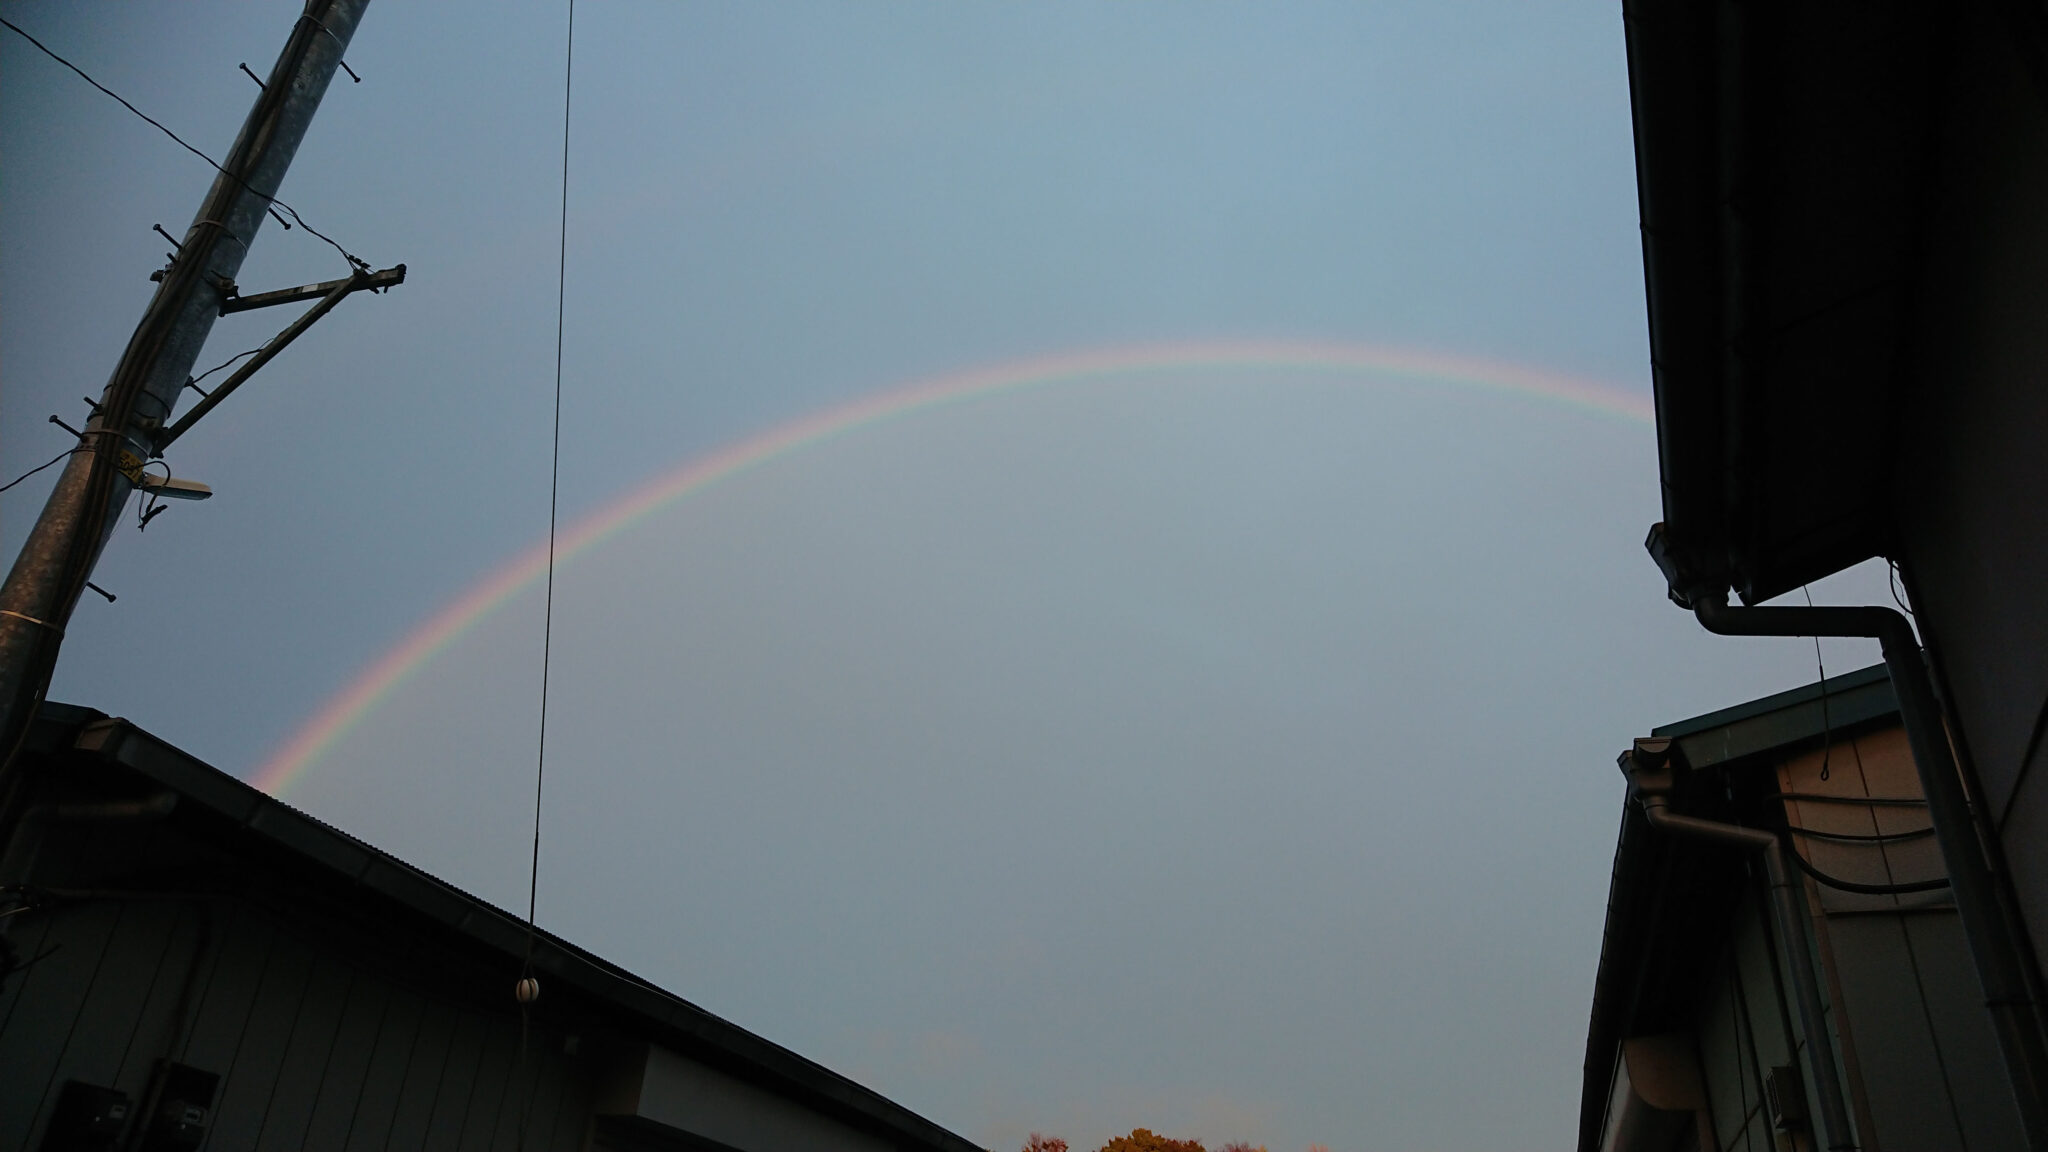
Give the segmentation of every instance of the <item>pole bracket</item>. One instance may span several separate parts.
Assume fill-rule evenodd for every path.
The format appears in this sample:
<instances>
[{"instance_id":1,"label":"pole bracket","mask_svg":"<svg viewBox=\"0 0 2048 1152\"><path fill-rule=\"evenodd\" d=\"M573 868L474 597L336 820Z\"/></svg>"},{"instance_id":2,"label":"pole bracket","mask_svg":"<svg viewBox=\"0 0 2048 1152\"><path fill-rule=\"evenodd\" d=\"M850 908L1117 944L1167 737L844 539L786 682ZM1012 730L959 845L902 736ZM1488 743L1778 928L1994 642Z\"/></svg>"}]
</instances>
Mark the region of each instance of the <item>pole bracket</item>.
<instances>
[{"instance_id":1,"label":"pole bracket","mask_svg":"<svg viewBox=\"0 0 2048 1152\"><path fill-rule=\"evenodd\" d=\"M324 297L338 288L349 286L350 290L382 290L404 283L407 267L401 264L390 268L358 276L243 296L237 294L230 285L220 305L220 315L226 315L261 308Z\"/></svg>"},{"instance_id":2,"label":"pole bracket","mask_svg":"<svg viewBox=\"0 0 2048 1152\"><path fill-rule=\"evenodd\" d=\"M221 304L222 314L319 297L317 303L279 333L168 428L156 434L152 442L153 453L159 457L167 447L350 294L357 291L386 288L403 282L406 270L403 264L377 272L358 270L348 278L244 297L228 297Z\"/></svg>"}]
</instances>

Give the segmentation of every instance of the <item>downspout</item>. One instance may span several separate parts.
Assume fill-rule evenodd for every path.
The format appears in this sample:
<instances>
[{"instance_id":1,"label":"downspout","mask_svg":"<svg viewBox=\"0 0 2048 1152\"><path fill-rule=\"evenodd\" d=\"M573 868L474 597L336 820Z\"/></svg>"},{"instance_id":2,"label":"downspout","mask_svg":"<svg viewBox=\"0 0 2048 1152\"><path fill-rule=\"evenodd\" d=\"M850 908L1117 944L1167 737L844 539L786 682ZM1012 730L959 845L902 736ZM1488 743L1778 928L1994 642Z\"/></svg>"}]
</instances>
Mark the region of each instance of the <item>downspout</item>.
<instances>
[{"instance_id":1,"label":"downspout","mask_svg":"<svg viewBox=\"0 0 2048 1152\"><path fill-rule=\"evenodd\" d=\"M2048 1060L2019 945L2005 914L1915 634L1902 614L1883 607L1730 607L1724 594L1692 598L1695 615L1707 630L1721 635L1872 638L1879 639L1970 950L1999 1042L2029 1147L2048 1150Z\"/></svg>"},{"instance_id":2,"label":"downspout","mask_svg":"<svg viewBox=\"0 0 2048 1152\"><path fill-rule=\"evenodd\" d=\"M1622 754L1619 764L1630 783L1631 791L1652 826L1676 836L1707 840L1763 854L1772 906L1787 959L1819 1105L1821 1135L1829 1152L1853 1152L1856 1146L1806 930L1804 887L1788 868L1780 840L1773 832L1681 815L1670 810L1670 795L1674 782L1667 741L1638 741L1636 747Z\"/></svg>"}]
</instances>

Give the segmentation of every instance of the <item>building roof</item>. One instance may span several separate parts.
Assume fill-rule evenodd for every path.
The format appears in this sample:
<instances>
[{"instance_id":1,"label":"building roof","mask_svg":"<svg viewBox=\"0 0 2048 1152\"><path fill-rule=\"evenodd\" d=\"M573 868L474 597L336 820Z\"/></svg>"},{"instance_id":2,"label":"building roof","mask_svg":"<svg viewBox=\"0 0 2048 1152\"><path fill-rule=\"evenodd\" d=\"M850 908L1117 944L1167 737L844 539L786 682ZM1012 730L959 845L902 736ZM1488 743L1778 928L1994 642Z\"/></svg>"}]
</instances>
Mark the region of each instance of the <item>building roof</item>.
<instances>
[{"instance_id":1,"label":"building roof","mask_svg":"<svg viewBox=\"0 0 2048 1152\"><path fill-rule=\"evenodd\" d=\"M94 768L130 772L177 796L173 819L199 829L227 850L294 872L293 881L412 935L516 973L528 947L526 921L315 819L200 761L128 722L87 708L45 703L26 747L34 758L68 772ZM553 1002L596 1012L621 1029L889 1139L897 1147L946 1152L976 1152L978 1146L837 1073L731 1023L550 933L539 931L532 946L532 964Z\"/></svg>"},{"instance_id":2,"label":"building roof","mask_svg":"<svg viewBox=\"0 0 2048 1152\"><path fill-rule=\"evenodd\" d=\"M1748 602L1764 600L1887 550L1897 396L1903 386L1938 117L1945 42L1956 16L1944 7L1890 1L1842 8L1803 0L1770 5L1624 0L1663 497L1662 539L1652 543L1676 593L1736 591Z\"/></svg>"},{"instance_id":3,"label":"building roof","mask_svg":"<svg viewBox=\"0 0 2048 1152\"><path fill-rule=\"evenodd\" d=\"M1630 1035L1660 1032L1685 1025L1686 990L1699 986L1700 966L1716 962L1718 950L1708 946L1724 919L1718 912L1739 898L1744 880L1740 859L1713 845L1663 835L1650 826L1638 806L1624 801L1584 1056L1579 1152L1598 1150L1619 1047ZM1879 724L1895 722L1898 704L1883 664L1654 729L1652 736L1674 740L1680 757L1691 769L1739 767Z\"/></svg>"}]
</instances>

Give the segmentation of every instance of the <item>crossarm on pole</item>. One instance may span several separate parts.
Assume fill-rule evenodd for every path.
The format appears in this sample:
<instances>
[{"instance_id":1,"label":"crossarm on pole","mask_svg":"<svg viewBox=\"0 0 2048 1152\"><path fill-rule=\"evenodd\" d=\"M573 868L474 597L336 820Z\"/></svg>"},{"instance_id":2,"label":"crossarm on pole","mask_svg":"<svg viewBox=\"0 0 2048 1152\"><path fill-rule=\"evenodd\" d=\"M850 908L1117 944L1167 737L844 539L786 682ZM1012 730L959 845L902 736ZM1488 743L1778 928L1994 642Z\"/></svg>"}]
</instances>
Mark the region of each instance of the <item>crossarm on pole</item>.
<instances>
[{"instance_id":1,"label":"crossarm on pole","mask_svg":"<svg viewBox=\"0 0 2048 1152\"><path fill-rule=\"evenodd\" d=\"M317 303L269 341L246 362L175 422L156 436L153 442L154 451L159 455L203 417L347 296L356 291L402 282L405 266L374 273L358 270L349 278L241 299L245 308L285 302L289 299L304 299L324 289Z\"/></svg>"}]
</instances>

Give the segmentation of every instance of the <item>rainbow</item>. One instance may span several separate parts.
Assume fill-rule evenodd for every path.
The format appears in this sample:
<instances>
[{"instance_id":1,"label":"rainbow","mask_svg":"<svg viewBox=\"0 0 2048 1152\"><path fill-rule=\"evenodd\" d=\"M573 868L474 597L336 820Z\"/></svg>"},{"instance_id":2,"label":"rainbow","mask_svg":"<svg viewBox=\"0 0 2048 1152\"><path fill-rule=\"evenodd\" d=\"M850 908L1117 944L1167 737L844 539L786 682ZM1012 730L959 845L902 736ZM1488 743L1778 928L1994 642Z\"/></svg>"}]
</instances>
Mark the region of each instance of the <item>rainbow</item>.
<instances>
[{"instance_id":1,"label":"rainbow","mask_svg":"<svg viewBox=\"0 0 2048 1152\"><path fill-rule=\"evenodd\" d=\"M1654 418L1649 398L1605 385L1514 365L1429 351L1354 344L1270 342L1237 342L1141 346L1080 352L1002 364L913 382L785 423L663 473L559 532L555 550L557 565L570 562L666 506L797 451L879 423L939 407L1034 387L1170 372L1260 369L1327 375L1361 375L1446 383L1509 396L1560 403L1602 416L1646 424ZM454 642L545 575L549 558L544 539L491 573L403 639L322 706L252 777L256 787L280 796L376 706Z\"/></svg>"}]
</instances>

